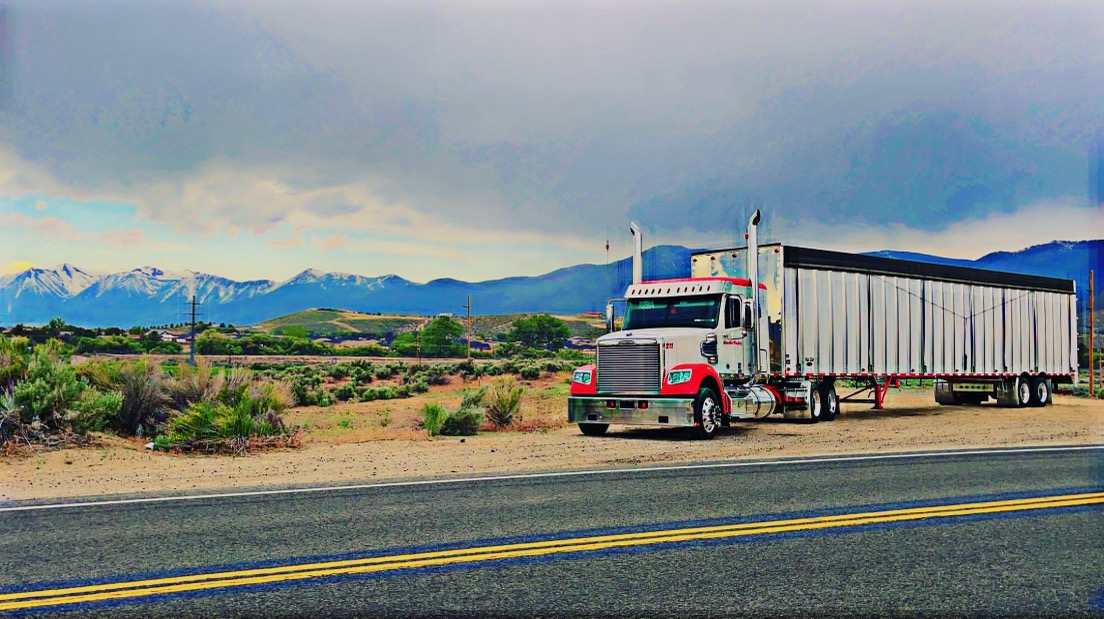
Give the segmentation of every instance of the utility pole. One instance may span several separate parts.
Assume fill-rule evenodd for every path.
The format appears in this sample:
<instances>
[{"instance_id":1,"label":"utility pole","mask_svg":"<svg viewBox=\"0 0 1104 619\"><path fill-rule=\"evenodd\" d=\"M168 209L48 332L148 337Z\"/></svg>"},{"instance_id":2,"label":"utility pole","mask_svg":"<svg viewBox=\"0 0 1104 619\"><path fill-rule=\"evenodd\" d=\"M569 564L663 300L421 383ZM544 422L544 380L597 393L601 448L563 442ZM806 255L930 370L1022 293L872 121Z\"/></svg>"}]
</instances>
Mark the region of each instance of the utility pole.
<instances>
[{"instance_id":1,"label":"utility pole","mask_svg":"<svg viewBox=\"0 0 1104 619\"><path fill-rule=\"evenodd\" d=\"M420 330L416 334L416 363L420 365Z\"/></svg>"},{"instance_id":2,"label":"utility pole","mask_svg":"<svg viewBox=\"0 0 1104 619\"><path fill-rule=\"evenodd\" d=\"M471 342L472 334L471 311L471 304L470 293L467 297L467 301L465 307L467 311L467 360L470 365L471 362Z\"/></svg>"},{"instance_id":3,"label":"utility pole","mask_svg":"<svg viewBox=\"0 0 1104 619\"><path fill-rule=\"evenodd\" d=\"M1090 269L1089 280L1089 345L1088 349L1089 381L1089 392L1090 398L1095 398L1094 368L1095 362L1094 355L1095 333L1094 317L1095 309L1094 298L1095 294L1094 287L1094 270Z\"/></svg>"},{"instance_id":4,"label":"utility pole","mask_svg":"<svg viewBox=\"0 0 1104 619\"><path fill-rule=\"evenodd\" d=\"M195 361L196 311L196 298L194 293L191 298L191 314L190 327L189 350L189 362L190 366L195 367L196 363Z\"/></svg>"}]
</instances>

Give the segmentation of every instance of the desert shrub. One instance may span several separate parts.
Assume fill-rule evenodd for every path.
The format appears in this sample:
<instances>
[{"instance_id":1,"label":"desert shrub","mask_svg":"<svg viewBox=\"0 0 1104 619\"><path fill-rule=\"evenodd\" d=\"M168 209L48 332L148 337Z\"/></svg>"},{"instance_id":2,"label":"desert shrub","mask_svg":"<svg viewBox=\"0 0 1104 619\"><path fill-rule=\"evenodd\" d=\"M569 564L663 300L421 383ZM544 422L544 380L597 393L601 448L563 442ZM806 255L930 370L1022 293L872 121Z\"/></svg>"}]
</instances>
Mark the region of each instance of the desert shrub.
<instances>
[{"instance_id":1,"label":"desert shrub","mask_svg":"<svg viewBox=\"0 0 1104 619\"><path fill-rule=\"evenodd\" d=\"M475 435L483 421L483 412L476 408L462 408L449 414L442 425L440 433L447 436L466 436Z\"/></svg>"},{"instance_id":2,"label":"desert shrub","mask_svg":"<svg viewBox=\"0 0 1104 619\"><path fill-rule=\"evenodd\" d=\"M253 381L253 377L249 371L241 368L231 368L230 370L222 374L222 386L219 396L219 400L226 404L233 405L244 397L247 393Z\"/></svg>"},{"instance_id":3,"label":"desert shrub","mask_svg":"<svg viewBox=\"0 0 1104 619\"><path fill-rule=\"evenodd\" d=\"M292 405L294 398L288 385L281 382L260 381L251 383L246 391L235 405L242 404L253 417L260 417L271 413L280 414Z\"/></svg>"},{"instance_id":4,"label":"desert shrub","mask_svg":"<svg viewBox=\"0 0 1104 619\"><path fill-rule=\"evenodd\" d=\"M0 445L12 439L22 426L19 413L19 408L11 391L0 392Z\"/></svg>"},{"instance_id":5,"label":"desert shrub","mask_svg":"<svg viewBox=\"0 0 1104 619\"><path fill-rule=\"evenodd\" d=\"M523 393L523 388L514 384L513 380L508 377L502 377L494 380L485 399L486 414L488 419L495 427L500 428L508 426L516 420L520 420L519 412L521 397Z\"/></svg>"},{"instance_id":6,"label":"desert shrub","mask_svg":"<svg viewBox=\"0 0 1104 619\"><path fill-rule=\"evenodd\" d=\"M278 413L273 410L263 397L246 397L233 406L220 402L200 402L190 407L182 414L171 420L164 439L155 440L155 447L166 448L177 447L187 449L200 449L208 451L241 451L247 446L250 439L281 436L288 436L288 431Z\"/></svg>"},{"instance_id":7,"label":"desert shrub","mask_svg":"<svg viewBox=\"0 0 1104 619\"><path fill-rule=\"evenodd\" d=\"M26 377L31 359L28 339L24 337L7 337L0 334L0 389L10 390L16 382Z\"/></svg>"},{"instance_id":8,"label":"desert shrub","mask_svg":"<svg viewBox=\"0 0 1104 619\"><path fill-rule=\"evenodd\" d=\"M518 373L521 378L529 380L535 380L540 378L542 373L541 369L538 365L532 364L534 365L526 365L520 368Z\"/></svg>"},{"instance_id":9,"label":"desert shrub","mask_svg":"<svg viewBox=\"0 0 1104 619\"><path fill-rule=\"evenodd\" d=\"M348 377L350 373L350 369L347 363L338 363L329 366L326 371L326 374L335 380L341 380Z\"/></svg>"},{"instance_id":10,"label":"desert shrub","mask_svg":"<svg viewBox=\"0 0 1104 619\"><path fill-rule=\"evenodd\" d=\"M119 412L108 421L111 428L124 435L142 436L146 433L155 434L155 429L166 421L169 415L167 408L171 403L167 382L159 367L152 363L144 360L125 365L120 371L118 389L122 396L122 404Z\"/></svg>"},{"instance_id":11,"label":"desert shrub","mask_svg":"<svg viewBox=\"0 0 1104 619\"><path fill-rule=\"evenodd\" d=\"M392 364L383 364L375 368L374 373L374 377L377 379L388 379L395 375L396 371Z\"/></svg>"},{"instance_id":12,"label":"desert shrub","mask_svg":"<svg viewBox=\"0 0 1104 619\"><path fill-rule=\"evenodd\" d=\"M429 383L423 378L419 378L411 383L407 385L412 393L423 393L428 392L429 388Z\"/></svg>"},{"instance_id":13,"label":"desert shrub","mask_svg":"<svg viewBox=\"0 0 1104 619\"><path fill-rule=\"evenodd\" d=\"M117 416L122 408L124 398L122 393L113 391L104 393L93 389L86 389L74 404L72 410L67 417L67 421L72 431L78 434L102 431L108 426L109 421Z\"/></svg>"},{"instance_id":14,"label":"desert shrub","mask_svg":"<svg viewBox=\"0 0 1104 619\"><path fill-rule=\"evenodd\" d=\"M436 436L440 433L443 426L449 415L447 410L441 405L437 403L426 403L423 407L422 412L422 416L419 422L420 427L424 429L430 436Z\"/></svg>"},{"instance_id":15,"label":"desert shrub","mask_svg":"<svg viewBox=\"0 0 1104 619\"><path fill-rule=\"evenodd\" d=\"M504 370L502 365L495 363L489 363L482 367L486 375L491 376L500 376L504 374Z\"/></svg>"},{"instance_id":16,"label":"desert shrub","mask_svg":"<svg viewBox=\"0 0 1104 619\"><path fill-rule=\"evenodd\" d=\"M200 402L212 402L218 399L224 387L224 379L222 373L214 371L207 360L199 359L194 367L184 363L180 363L173 372L175 376L167 382L166 386L173 407L177 410L184 410L190 405Z\"/></svg>"},{"instance_id":17,"label":"desert shrub","mask_svg":"<svg viewBox=\"0 0 1104 619\"><path fill-rule=\"evenodd\" d=\"M336 400L344 402L353 399L357 397L357 389L355 383L349 382L333 390L332 394Z\"/></svg>"},{"instance_id":18,"label":"desert shrub","mask_svg":"<svg viewBox=\"0 0 1104 619\"><path fill-rule=\"evenodd\" d=\"M27 424L37 421L42 424L46 431L55 431L63 428L65 416L79 398L85 387L84 383L79 381L75 369L67 362L53 355L46 349L36 349L33 355L28 368L26 379L16 384L13 393L15 403L19 409L21 422Z\"/></svg>"},{"instance_id":19,"label":"desert shrub","mask_svg":"<svg viewBox=\"0 0 1104 619\"><path fill-rule=\"evenodd\" d=\"M516 374L520 371L521 367L517 359L505 359L501 364L502 374Z\"/></svg>"},{"instance_id":20,"label":"desert shrub","mask_svg":"<svg viewBox=\"0 0 1104 619\"><path fill-rule=\"evenodd\" d=\"M115 390L121 382L121 372L125 362L114 360L92 360L75 367L78 378L83 380L88 384L98 389L105 391Z\"/></svg>"},{"instance_id":21,"label":"desert shrub","mask_svg":"<svg viewBox=\"0 0 1104 619\"><path fill-rule=\"evenodd\" d=\"M461 391L462 400L459 408L462 409L473 408L477 408L482 405L488 390L488 386L484 386L475 390L465 389Z\"/></svg>"}]
</instances>

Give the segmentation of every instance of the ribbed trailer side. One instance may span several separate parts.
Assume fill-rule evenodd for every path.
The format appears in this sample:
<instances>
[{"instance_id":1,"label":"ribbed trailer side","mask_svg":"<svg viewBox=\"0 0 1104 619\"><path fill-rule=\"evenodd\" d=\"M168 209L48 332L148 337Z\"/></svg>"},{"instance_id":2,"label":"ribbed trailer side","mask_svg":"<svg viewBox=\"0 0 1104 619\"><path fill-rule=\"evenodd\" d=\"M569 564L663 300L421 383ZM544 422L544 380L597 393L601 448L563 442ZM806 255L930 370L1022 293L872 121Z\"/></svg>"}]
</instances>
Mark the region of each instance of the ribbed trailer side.
<instances>
[{"instance_id":1,"label":"ribbed trailer side","mask_svg":"<svg viewBox=\"0 0 1104 619\"><path fill-rule=\"evenodd\" d=\"M1075 299L1072 281L886 259L785 246L783 250L783 296L782 341L786 375L1009 376L1044 373L1054 378L1076 376L1075 323Z\"/></svg>"}]
</instances>

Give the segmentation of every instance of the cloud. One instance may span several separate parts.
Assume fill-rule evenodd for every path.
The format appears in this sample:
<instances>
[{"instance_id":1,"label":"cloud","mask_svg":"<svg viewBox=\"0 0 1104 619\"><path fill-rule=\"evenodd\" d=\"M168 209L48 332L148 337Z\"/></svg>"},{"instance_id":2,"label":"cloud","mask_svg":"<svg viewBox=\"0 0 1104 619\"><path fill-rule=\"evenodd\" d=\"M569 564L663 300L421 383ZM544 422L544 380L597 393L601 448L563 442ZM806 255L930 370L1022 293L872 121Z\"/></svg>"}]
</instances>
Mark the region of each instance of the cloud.
<instances>
[{"instance_id":1,"label":"cloud","mask_svg":"<svg viewBox=\"0 0 1104 619\"><path fill-rule=\"evenodd\" d=\"M74 241L83 239L86 235L74 229L73 224L56 217L32 217L20 214L0 214L0 226L24 227L28 231L48 237L43 240L53 240L60 239Z\"/></svg>"},{"instance_id":2,"label":"cloud","mask_svg":"<svg viewBox=\"0 0 1104 619\"><path fill-rule=\"evenodd\" d=\"M895 223L886 224L857 222L838 224L811 225L781 210L765 208L760 226L760 243L772 242L849 252L865 252L883 250L911 251L952 258L975 259L996 251L1016 250L1056 240L1077 241L1101 239L1104 228L1104 208L1089 205L1085 199L1069 198L1036 202L1009 213L996 213L959 220L947 220L931 230ZM696 247L738 246L745 244L742 237L748 217L741 217L725 235L719 234L707 237L687 228L663 233L663 242ZM655 241L646 236L646 244Z\"/></svg>"},{"instance_id":3,"label":"cloud","mask_svg":"<svg viewBox=\"0 0 1104 619\"><path fill-rule=\"evenodd\" d=\"M187 245L183 243L160 242L149 240L143 230L131 229L133 230L111 230L100 234L98 238L102 241L114 246L127 249L151 248L165 250L179 250L186 249Z\"/></svg>"},{"instance_id":4,"label":"cloud","mask_svg":"<svg viewBox=\"0 0 1104 619\"><path fill-rule=\"evenodd\" d=\"M40 211L44 211L48 208L47 204L43 201L42 200L38 200L35 205L35 208Z\"/></svg>"},{"instance_id":5,"label":"cloud","mask_svg":"<svg viewBox=\"0 0 1104 619\"><path fill-rule=\"evenodd\" d=\"M301 246L303 243L302 239L296 238L284 238L280 239L274 239L269 242L270 245L277 248L292 248Z\"/></svg>"},{"instance_id":6,"label":"cloud","mask_svg":"<svg viewBox=\"0 0 1104 619\"><path fill-rule=\"evenodd\" d=\"M313 241L313 245L317 248L324 251L332 251L346 247L351 242L348 236L340 234L336 234L318 238Z\"/></svg>"},{"instance_id":7,"label":"cloud","mask_svg":"<svg viewBox=\"0 0 1104 619\"><path fill-rule=\"evenodd\" d=\"M871 251L885 249L918 252L953 258L975 259L996 251L1016 250L1057 240L1079 241L1100 239L1104 234L1104 209L1087 205L1084 199L1043 200L1008 213L995 213L958 221L949 221L939 228L930 231L911 228L898 224L883 226L864 224L830 228L823 233L811 234L807 228L794 227L793 243L849 251Z\"/></svg>"},{"instance_id":8,"label":"cloud","mask_svg":"<svg viewBox=\"0 0 1104 619\"><path fill-rule=\"evenodd\" d=\"M566 265L593 248L607 229L623 229L627 216L694 247L730 238L751 205L762 205L775 230L820 246L843 239L856 246L884 238L918 245L961 227L991 224L1019 239L1026 236L1004 225L1035 204L1055 204L1086 189L1086 137L1102 124L1104 49L1097 41L1104 5L1087 1L1008 8L991 0L962 6L948 1L884 4L836 0L820 3L615 1L595 4L540 0L508 8L496 3L351 2L325 0L305 11L299 3L240 0L219 4L154 3L97 7L13 0L10 11L20 26L11 42L12 104L0 111L0 198L52 196L135 205L141 220L195 240L247 234L278 248L331 246L349 251L491 262L489 251L513 257L532 245ZM973 251L975 239L948 236Z\"/></svg>"}]
</instances>

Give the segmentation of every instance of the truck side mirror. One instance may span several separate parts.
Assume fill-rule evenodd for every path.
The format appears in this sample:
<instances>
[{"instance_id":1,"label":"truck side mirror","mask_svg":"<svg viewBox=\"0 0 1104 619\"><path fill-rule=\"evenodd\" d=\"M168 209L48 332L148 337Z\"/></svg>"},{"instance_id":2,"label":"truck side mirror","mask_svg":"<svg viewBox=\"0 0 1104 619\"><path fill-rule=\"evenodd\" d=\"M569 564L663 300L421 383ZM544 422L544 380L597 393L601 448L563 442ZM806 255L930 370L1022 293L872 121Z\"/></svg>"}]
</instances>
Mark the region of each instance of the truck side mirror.
<instances>
[{"instance_id":1,"label":"truck side mirror","mask_svg":"<svg viewBox=\"0 0 1104 619\"><path fill-rule=\"evenodd\" d=\"M752 311L750 302L746 302L744 308L743 328L750 330L753 326L752 315Z\"/></svg>"},{"instance_id":2,"label":"truck side mirror","mask_svg":"<svg viewBox=\"0 0 1104 619\"><path fill-rule=\"evenodd\" d=\"M605 308L606 322L606 328L607 332L613 332L614 328L614 307L613 303L608 303Z\"/></svg>"}]
</instances>

